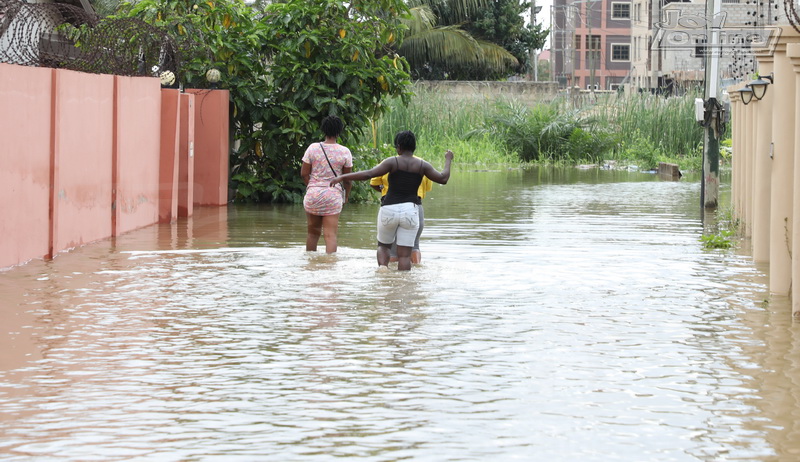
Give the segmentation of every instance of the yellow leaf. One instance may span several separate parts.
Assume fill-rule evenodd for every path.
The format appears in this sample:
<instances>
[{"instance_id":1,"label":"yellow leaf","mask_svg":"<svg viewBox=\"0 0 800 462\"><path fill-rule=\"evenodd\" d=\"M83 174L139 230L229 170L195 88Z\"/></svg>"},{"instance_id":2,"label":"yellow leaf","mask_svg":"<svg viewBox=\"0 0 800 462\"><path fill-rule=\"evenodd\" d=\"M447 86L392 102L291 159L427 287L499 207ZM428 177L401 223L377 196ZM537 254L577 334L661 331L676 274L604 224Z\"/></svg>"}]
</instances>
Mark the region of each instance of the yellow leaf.
<instances>
[{"instance_id":1,"label":"yellow leaf","mask_svg":"<svg viewBox=\"0 0 800 462\"><path fill-rule=\"evenodd\" d=\"M356 50L353 55L352 57L352 61L357 61L359 57L359 50Z\"/></svg>"},{"instance_id":2,"label":"yellow leaf","mask_svg":"<svg viewBox=\"0 0 800 462\"><path fill-rule=\"evenodd\" d=\"M346 30L344 29L340 29L339 31L339 35L341 39L345 38L346 34Z\"/></svg>"},{"instance_id":3,"label":"yellow leaf","mask_svg":"<svg viewBox=\"0 0 800 462\"><path fill-rule=\"evenodd\" d=\"M390 44L394 41L394 37L393 33L390 33L390 34L388 38L388 43L390 43Z\"/></svg>"},{"instance_id":4,"label":"yellow leaf","mask_svg":"<svg viewBox=\"0 0 800 462\"><path fill-rule=\"evenodd\" d=\"M232 21L230 15L226 14L223 19L223 27L227 29L228 28L230 27Z\"/></svg>"},{"instance_id":5,"label":"yellow leaf","mask_svg":"<svg viewBox=\"0 0 800 462\"><path fill-rule=\"evenodd\" d=\"M177 27L179 35L183 35L185 32L185 30L183 26L179 24Z\"/></svg>"},{"instance_id":6,"label":"yellow leaf","mask_svg":"<svg viewBox=\"0 0 800 462\"><path fill-rule=\"evenodd\" d=\"M157 16L157 20L160 21L162 20L162 17L161 12L158 12Z\"/></svg>"},{"instance_id":7,"label":"yellow leaf","mask_svg":"<svg viewBox=\"0 0 800 462\"><path fill-rule=\"evenodd\" d=\"M260 157L263 155L263 151L262 146L260 141L257 141L256 144L255 148L256 154L259 158Z\"/></svg>"},{"instance_id":8,"label":"yellow leaf","mask_svg":"<svg viewBox=\"0 0 800 462\"><path fill-rule=\"evenodd\" d=\"M213 2L209 1L206 2L212 9L214 6Z\"/></svg>"}]
</instances>

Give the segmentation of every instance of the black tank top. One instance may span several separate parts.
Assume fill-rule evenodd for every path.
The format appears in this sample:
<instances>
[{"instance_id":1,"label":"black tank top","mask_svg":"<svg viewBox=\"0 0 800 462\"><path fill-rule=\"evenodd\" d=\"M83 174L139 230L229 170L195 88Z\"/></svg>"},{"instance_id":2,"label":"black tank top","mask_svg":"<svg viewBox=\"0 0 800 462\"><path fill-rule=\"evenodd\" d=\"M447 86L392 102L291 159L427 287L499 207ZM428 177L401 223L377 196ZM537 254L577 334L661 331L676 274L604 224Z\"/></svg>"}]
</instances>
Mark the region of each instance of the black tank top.
<instances>
[{"instance_id":1,"label":"black tank top","mask_svg":"<svg viewBox=\"0 0 800 462\"><path fill-rule=\"evenodd\" d=\"M389 188L382 205L390 205L408 202L412 202L418 204L421 202L418 195L418 190L424 175L421 173L423 162L420 158L419 168L418 172L412 172L400 169L397 159L396 157L397 168L388 175Z\"/></svg>"}]
</instances>

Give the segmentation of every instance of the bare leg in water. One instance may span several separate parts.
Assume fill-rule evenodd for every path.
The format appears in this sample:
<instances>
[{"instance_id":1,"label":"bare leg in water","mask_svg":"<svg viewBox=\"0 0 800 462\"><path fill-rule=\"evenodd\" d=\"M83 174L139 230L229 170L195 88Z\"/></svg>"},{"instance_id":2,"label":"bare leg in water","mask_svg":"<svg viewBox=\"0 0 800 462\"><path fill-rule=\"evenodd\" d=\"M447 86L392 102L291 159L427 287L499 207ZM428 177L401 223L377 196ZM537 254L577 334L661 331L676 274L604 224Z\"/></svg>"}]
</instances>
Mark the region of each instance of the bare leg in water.
<instances>
[{"instance_id":1,"label":"bare leg in water","mask_svg":"<svg viewBox=\"0 0 800 462\"><path fill-rule=\"evenodd\" d=\"M378 243L377 256L377 261L379 266L388 266L390 259L390 252L391 244L386 244Z\"/></svg>"},{"instance_id":2,"label":"bare leg in water","mask_svg":"<svg viewBox=\"0 0 800 462\"><path fill-rule=\"evenodd\" d=\"M316 251L320 237L324 233L326 248L326 253L336 253L338 245L338 223L339 215L318 216L307 213L307 232L306 251Z\"/></svg>"},{"instance_id":3,"label":"bare leg in water","mask_svg":"<svg viewBox=\"0 0 800 462\"><path fill-rule=\"evenodd\" d=\"M406 271L411 269L411 259L412 247L408 246L403 246L397 245L398 265L398 270Z\"/></svg>"}]
</instances>

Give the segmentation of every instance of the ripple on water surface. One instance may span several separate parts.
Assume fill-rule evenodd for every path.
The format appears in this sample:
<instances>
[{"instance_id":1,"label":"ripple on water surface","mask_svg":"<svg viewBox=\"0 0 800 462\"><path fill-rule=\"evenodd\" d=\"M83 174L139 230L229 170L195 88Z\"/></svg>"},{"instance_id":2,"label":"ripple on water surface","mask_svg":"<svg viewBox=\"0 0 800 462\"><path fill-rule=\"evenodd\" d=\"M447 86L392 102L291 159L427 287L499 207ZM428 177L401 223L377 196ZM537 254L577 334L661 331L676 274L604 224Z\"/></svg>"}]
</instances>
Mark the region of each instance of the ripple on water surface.
<instances>
[{"instance_id":1,"label":"ripple on water surface","mask_svg":"<svg viewBox=\"0 0 800 462\"><path fill-rule=\"evenodd\" d=\"M50 262L33 262L0 275L18 341L0 375L0 453L10 460L213 460L296 460L344 457L368 460L735 460L788 460L800 447L791 436L797 402L785 393L799 376L790 354L797 333L777 303L765 308L766 279L745 254L702 250L697 184L652 181L529 183L526 176L502 173L490 195L481 181L466 179L426 198L423 263L408 273L375 270L373 206L354 206L342 215L342 246L336 255L304 252L302 211L296 207L232 208L222 237L196 231L189 240L176 225L155 227L73 251Z\"/></svg>"}]
</instances>

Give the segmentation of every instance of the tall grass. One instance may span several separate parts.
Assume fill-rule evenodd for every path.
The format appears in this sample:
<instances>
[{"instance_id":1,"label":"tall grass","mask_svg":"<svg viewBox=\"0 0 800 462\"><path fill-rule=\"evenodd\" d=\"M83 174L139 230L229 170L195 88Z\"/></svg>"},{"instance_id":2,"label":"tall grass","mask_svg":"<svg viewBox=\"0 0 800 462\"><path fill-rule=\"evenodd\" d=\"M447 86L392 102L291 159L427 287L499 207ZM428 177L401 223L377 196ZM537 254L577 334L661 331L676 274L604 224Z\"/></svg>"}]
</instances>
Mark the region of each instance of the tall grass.
<instances>
[{"instance_id":1,"label":"tall grass","mask_svg":"<svg viewBox=\"0 0 800 462\"><path fill-rule=\"evenodd\" d=\"M703 133L702 129L694 120L694 95L667 97L651 94L609 95L579 109L573 108L571 100L561 99L529 106L509 100L496 100L483 97L455 96L420 89L406 106L398 100L388 100L388 111L375 125L373 135L361 142L366 146L391 147L395 133L402 130L412 130L418 138L418 155L435 163L447 148L453 150L460 164L517 164L523 162L540 162L570 164L616 159L645 168L654 168L659 161L678 162L682 169L692 169L696 164Z\"/></svg>"},{"instance_id":2,"label":"tall grass","mask_svg":"<svg viewBox=\"0 0 800 462\"><path fill-rule=\"evenodd\" d=\"M459 163L482 164L497 164L520 163L516 152L504 148L502 144L488 136L467 137L475 128L483 126L488 117L497 111L497 103L493 100L475 97L453 97L442 93L420 90L411 99L409 105L403 105L398 98L387 101L388 111L375 125L374 138L362 141L372 146L392 145L395 134L403 130L412 130L417 138L417 155L437 164L437 160L448 148L456 154Z\"/></svg>"},{"instance_id":3,"label":"tall grass","mask_svg":"<svg viewBox=\"0 0 800 462\"><path fill-rule=\"evenodd\" d=\"M694 116L694 94L677 97L667 97L646 93L621 96L611 99L602 106L598 107L598 111L608 123L609 129L625 134L636 134L647 139L660 151L667 156L681 157L694 155L702 140L703 130L696 122Z\"/></svg>"}]
</instances>

